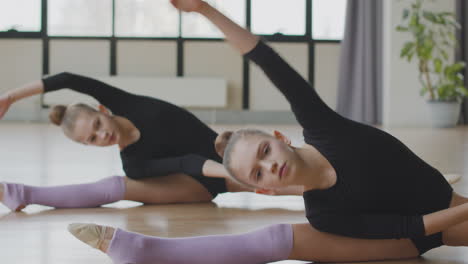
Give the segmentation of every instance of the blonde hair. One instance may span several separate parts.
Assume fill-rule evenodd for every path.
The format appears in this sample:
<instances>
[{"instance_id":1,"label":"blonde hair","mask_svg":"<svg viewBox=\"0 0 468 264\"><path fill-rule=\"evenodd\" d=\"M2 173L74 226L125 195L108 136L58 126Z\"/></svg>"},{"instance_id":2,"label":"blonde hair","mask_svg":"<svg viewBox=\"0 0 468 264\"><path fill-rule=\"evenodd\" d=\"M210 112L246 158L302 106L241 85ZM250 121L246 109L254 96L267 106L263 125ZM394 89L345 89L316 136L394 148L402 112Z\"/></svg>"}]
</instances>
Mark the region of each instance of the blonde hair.
<instances>
[{"instance_id":1,"label":"blonde hair","mask_svg":"<svg viewBox=\"0 0 468 264\"><path fill-rule=\"evenodd\" d=\"M232 161L232 154L235 146L240 139L249 136L265 136L272 137L271 135L263 131L256 129L241 129L234 132L230 131L224 132L217 137L215 141L215 147L216 151L223 159L223 164L226 169L232 178L237 182L251 188L257 188L249 184L240 180L240 178L236 176L231 165Z\"/></svg>"},{"instance_id":2,"label":"blonde hair","mask_svg":"<svg viewBox=\"0 0 468 264\"><path fill-rule=\"evenodd\" d=\"M66 133L70 134L74 130L75 126L76 120L79 114L84 112L89 113L93 113L98 112L94 108L86 104L80 103L69 105L68 106L64 105L57 105L53 107L49 113L49 120L54 124L61 127Z\"/></svg>"}]
</instances>

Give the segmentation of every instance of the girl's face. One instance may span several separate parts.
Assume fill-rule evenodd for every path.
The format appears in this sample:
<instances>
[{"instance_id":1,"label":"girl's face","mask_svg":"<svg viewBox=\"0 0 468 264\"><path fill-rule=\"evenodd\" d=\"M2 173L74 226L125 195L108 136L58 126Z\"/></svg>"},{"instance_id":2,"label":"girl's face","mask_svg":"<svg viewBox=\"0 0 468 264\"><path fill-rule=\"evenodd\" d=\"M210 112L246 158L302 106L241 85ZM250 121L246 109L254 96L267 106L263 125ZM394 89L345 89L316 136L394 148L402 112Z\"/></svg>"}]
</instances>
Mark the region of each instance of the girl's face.
<instances>
[{"instance_id":1,"label":"girl's face","mask_svg":"<svg viewBox=\"0 0 468 264\"><path fill-rule=\"evenodd\" d=\"M294 148L289 145L289 140L278 132L275 136L259 135L249 135L239 139L233 149L231 160L231 167L234 173L241 181L258 188L271 189L295 185L297 171L301 165L301 160Z\"/></svg>"},{"instance_id":2,"label":"girl's face","mask_svg":"<svg viewBox=\"0 0 468 264\"><path fill-rule=\"evenodd\" d=\"M101 147L114 145L119 143L121 135L119 127L115 119L111 115L106 112L99 112L89 113L84 111L77 117L74 129L71 135L67 135L73 140L86 145L101 146Z\"/></svg>"}]
</instances>

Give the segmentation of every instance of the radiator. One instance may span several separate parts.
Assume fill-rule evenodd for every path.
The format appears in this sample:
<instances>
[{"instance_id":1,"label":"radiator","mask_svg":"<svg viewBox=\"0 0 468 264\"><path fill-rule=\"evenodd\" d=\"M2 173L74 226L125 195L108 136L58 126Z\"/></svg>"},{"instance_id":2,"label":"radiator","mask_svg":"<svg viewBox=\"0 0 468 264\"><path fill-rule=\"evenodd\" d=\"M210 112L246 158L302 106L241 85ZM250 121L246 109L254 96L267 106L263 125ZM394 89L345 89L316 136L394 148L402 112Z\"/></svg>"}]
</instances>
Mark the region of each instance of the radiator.
<instances>
[{"instance_id":1,"label":"radiator","mask_svg":"<svg viewBox=\"0 0 468 264\"><path fill-rule=\"evenodd\" d=\"M92 77L94 78L131 93L149 96L164 100L183 107L202 108L222 108L226 107L227 101L227 83L225 79L219 78L172 77L137 77L110 76L106 77ZM56 91L44 94L43 99L43 105L47 106L59 104L70 104L80 102L94 105L98 102L92 97L67 89Z\"/></svg>"}]
</instances>

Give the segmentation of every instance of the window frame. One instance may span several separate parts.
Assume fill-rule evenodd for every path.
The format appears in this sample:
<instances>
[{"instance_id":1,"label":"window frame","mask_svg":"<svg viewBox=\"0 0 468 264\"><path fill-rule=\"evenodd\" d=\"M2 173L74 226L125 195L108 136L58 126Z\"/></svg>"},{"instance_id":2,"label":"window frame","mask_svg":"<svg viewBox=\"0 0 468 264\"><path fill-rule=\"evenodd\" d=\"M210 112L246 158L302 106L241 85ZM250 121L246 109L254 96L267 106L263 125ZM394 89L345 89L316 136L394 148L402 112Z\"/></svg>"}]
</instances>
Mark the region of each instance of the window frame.
<instances>
[{"instance_id":1,"label":"window frame","mask_svg":"<svg viewBox=\"0 0 468 264\"><path fill-rule=\"evenodd\" d=\"M218 42L224 41L223 38L218 38L182 37L182 15L179 11L179 32L178 37L119 37L115 35L116 4L116 0L112 0L112 36L48 36L48 0L41 0L41 32L30 32L14 31L0 32L0 39L10 39L14 38L33 39L42 39L43 44L42 53L43 61L42 72L45 76L50 73L49 60L50 55L49 50L49 44L50 40L63 39L69 40L73 39L86 40L91 39L108 40L110 43L110 56L109 60L110 66L110 75L117 75L117 42L120 40L136 40L173 41L177 43L177 76L180 77L184 76L183 67L184 69L184 43L188 41L214 42ZM328 43L333 43L340 44L341 40L314 39L312 33L313 24L312 13L312 0L305 0L305 10L306 14L304 23L306 31L304 35L284 35L280 34L266 35L258 35L267 41L275 42L296 43L304 43L308 44L308 81L314 83L315 59L315 48L317 44ZM243 97L242 110L249 110L249 97L250 91L249 82L249 64L248 60L244 58L243 63ZM246 28L250 30L252 19L252 0L244 0L246 11L245 15L246 21ZM47 106L42 103L43 108Z\"/></svg>"}]
</instances>

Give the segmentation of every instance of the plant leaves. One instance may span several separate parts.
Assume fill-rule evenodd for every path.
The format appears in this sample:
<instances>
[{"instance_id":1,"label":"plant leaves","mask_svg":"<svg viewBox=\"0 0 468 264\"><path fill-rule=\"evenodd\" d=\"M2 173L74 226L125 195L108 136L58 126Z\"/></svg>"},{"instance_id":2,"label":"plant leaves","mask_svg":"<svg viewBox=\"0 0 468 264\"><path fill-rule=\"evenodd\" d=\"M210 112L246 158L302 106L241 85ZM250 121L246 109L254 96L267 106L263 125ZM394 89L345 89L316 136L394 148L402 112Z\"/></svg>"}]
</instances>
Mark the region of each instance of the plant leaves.
<instances>
[{"instance_id":1,"label":"plant leaves","mask_svg":"<svg viewBox=\"0 0 468 264\"><path fill-rule=\"evenodd\" d=\"M423 17L429 21L433 23L440 24L442 23L438 20L438 19L436 15L432 12L427 11L423 11Z\"/></svg>"},{"instance_id":2,"label":"plant leaves","mask_svg":"<svg viewBox=\"0 0 468 264\"><path fill-rule=\"evenodd\" d=\"M409 31L409 28L408 27L400 26L400 25L396 27L396 30L400 32L405 32Z\"/></svg>"},{"instance_id":3,"label":"plant leaves","mask_svg":"<svg viewBox=\"0 0 468 264\"><path fill-rule=\"evenodd\" d=\"M415 43L413 42L406 42L403 47L400 53L400 57L402 58L409 55L409 54L415 46Z\"/></svg>"},{"instance_id":4,"label":"plant leaves","mask_svg":"<svg viewBox=\"0 0 468 264\"><path fill-rule=\"evenodd\" d=\"M441 73L442 71L442 60L439 58L437 58L433 60L434 68L435 72L437 73Z\"/></svg>"}]
</instances>

